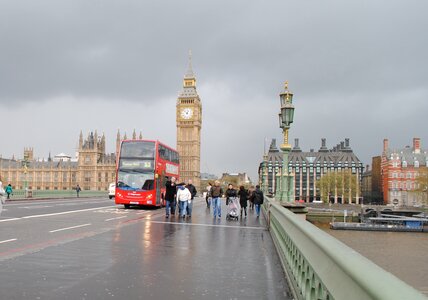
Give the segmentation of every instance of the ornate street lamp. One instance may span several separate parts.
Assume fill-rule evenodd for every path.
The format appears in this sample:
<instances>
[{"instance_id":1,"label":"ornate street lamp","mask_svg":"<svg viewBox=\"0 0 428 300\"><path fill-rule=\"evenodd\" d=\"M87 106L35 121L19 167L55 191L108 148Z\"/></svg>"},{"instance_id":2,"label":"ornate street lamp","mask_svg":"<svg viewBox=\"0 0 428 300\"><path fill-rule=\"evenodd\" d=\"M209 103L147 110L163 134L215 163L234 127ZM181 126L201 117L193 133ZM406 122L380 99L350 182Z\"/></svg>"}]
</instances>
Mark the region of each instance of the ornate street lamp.
<instances>
[{"instance_id":1,"label":"ornate street lamp","mask_svg":"<svg viewBox=\"0 0 428 300\"><path fill-rule=\"evenodd\" d=\"M294 107L292 103L293 94L288 90L288 81L286 81L284 91L280 95L280 101L281 109L279 115L279 124L283 131L284 140L280 147L283 152L283 156L282 177L280 190L279 195L279 200L282 202L294 202L294 178L288 171L288 160L289 154L291 150L291 146L288 141L288 137L290 125L293 123L294 117Z\"/></svg>"}]
</instances>

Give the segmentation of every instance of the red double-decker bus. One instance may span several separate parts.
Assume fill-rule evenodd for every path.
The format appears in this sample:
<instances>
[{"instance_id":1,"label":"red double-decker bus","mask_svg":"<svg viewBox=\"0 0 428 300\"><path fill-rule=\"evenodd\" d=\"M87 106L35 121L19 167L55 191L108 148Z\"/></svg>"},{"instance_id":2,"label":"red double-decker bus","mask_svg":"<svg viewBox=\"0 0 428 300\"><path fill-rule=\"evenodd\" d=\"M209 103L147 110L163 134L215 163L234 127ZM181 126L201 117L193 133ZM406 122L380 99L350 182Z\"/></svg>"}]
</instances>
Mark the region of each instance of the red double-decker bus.
<instances>
[{"instance_id":1,"label":"red double-decker bus","mask_svg":"<svg viewBox=\"0 0 428 300\"><path fill-rule=\"evenodd\" d=\"M165 183L168 178L173 176L178 179L179 175L179 156L177 151L158 141L148 140L124 140L121 144L117 165L115 200L115 204L122 204L128 209L131 205L150 206L164 206L163 196L165 192Z\"/></svg>"}]
</instances>

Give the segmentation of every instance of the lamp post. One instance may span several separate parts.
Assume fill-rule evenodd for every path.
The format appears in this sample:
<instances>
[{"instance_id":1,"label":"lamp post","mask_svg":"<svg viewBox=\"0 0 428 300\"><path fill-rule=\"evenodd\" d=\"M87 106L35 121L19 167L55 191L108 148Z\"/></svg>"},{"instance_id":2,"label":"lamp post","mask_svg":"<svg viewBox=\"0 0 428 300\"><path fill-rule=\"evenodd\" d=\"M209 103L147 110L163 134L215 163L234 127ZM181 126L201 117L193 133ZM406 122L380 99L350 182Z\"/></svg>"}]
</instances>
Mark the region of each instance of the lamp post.
<instances>
[{"instance_id":1,"label":"lamp post","mask_svg":"<svg viewBox=\"0 0 428 300\"><path fill-rule=\"evenodd\" d=\"M281 183L279 198L280 202L294 202L293 195L294 183L294 179L292 175L288 171L288 160L289 154L291 150L291 146L288 141L289 135L289 129L292 122L293 124L294 114L294 107L292 103L293 94L288 90L288 81L286 81L284 91L280 95L280 101L281 109L279 115L279 124L283 131L283 135L284 139L283 144L280 145L280 148L283 152L282 178Z\"/></svg>"}]
</instances>

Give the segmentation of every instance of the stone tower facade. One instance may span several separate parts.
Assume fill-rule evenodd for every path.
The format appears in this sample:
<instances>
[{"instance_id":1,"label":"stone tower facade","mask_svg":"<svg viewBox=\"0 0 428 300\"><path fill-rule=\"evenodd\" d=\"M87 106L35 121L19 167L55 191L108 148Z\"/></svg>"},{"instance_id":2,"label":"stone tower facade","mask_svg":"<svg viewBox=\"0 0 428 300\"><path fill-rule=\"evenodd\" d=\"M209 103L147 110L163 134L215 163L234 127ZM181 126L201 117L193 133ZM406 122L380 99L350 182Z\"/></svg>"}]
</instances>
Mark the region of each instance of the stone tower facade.
<instances>
[{"instance_id":1,"label":"stone tower facade","mask_svg":"<svg viewBox=\"0 0 428 300\"><path fill-rule=\"evenodd\" d=\"M176 109L177 143L177 150L180 156L180 181L186 181L191 179L199 193L201 191L200 186L200 158L201 136L202 114L202 104L196 89L196 78L192 70L191 55L189 55L189 66L183 81L183 89L177 100Z\"/></svg>"}]
</instances>

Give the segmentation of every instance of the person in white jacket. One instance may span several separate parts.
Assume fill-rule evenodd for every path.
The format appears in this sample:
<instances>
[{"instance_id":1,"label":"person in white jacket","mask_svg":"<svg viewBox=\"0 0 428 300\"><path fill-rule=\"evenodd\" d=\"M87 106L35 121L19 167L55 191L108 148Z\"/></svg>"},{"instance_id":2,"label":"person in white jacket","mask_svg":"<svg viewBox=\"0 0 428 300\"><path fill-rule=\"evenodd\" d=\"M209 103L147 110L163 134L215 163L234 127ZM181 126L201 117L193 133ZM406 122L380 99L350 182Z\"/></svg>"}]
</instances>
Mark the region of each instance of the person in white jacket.
<instances>
[{"instance_id":1,"label":"person in white jacket","mask_svg":"<svg viewBox=\"0 0 428 300\"><path fill-rule=\"evenodd\" d=\"M180 185L179 187L178 185L177 195L177 199L181 208L182 219L183 218L185 218L186 210L188 203L191 202L191 194L188 188L187 189L184 185Z\"/></svg>"}]
</instances>

